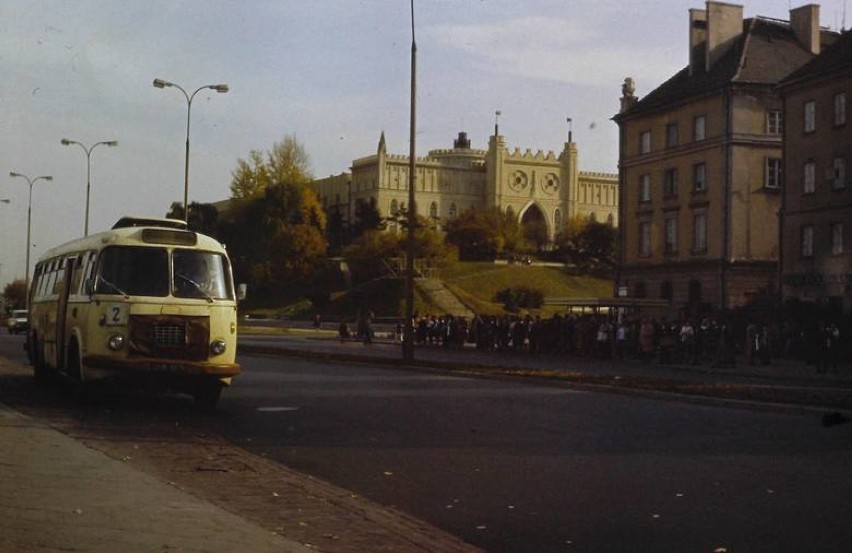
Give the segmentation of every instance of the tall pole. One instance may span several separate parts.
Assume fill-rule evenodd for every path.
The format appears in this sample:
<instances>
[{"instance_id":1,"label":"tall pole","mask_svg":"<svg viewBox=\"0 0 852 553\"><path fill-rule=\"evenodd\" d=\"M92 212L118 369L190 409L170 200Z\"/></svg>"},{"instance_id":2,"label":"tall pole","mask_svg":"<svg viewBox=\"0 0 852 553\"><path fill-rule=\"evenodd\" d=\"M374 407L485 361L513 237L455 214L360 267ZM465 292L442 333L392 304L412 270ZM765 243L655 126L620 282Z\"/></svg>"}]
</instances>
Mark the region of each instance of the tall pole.
<instances>
[{"instance_id":1,"label":"tall pole","mask_svg":"<svg viewBox=\"0 0 852 553\"><path fill-rule=\"evenodd\" d=\"M50 181L54 180L52 176L39 176L32 179L25 175L14 172L10 172L10 176L24 178L27 182L29 186L28 214L27 223L26 263L25 274L26 308L29 309L30 260L31 240L32 199L32 191L34 183L40 180Z\"/></svg>"},{"instance_id":2,"label":"tall pole","mask_svg":"<svg viewBox=\"0 0 852 553\"><path fill-rule=\"evenodd\" d=\"M80 142L63 138L60 144L67 145L76 144L82 148L86 155L87 161L87 176L86 199L85 211L84 236L88 236L89 230L90 199L91 193L91 154L95 147L102 145L106 145L110 147L114 147L118 145L118 141L104 141L98 142L87 148L87 147Z\"/></svg>"},{"instance_id":3,"label":"tall pole","mask_svg":"<svg viewBox=\"0 0 852 553\"><path fill-rule=\"evenodd\" d=\"M175 87L182 92L187 102L187 114L186 131L185 154L184 187L184 200L183 204L184 212L184 220L188 223L189 208L188 203L189 173L190 130L190 118L192 101L198 92L205 89L209 89L214 90L219 93L226 93L230 90L227 84L206 85L200 87L190 94L184 88L177 84L159 79L154 79L153 86L157 88Z\"/></svg>"},{"instance_id":4,"label":"tall pole","mask_svg":"<svg viewBox=\"0 0 852 553\"><path fill-rule=\"evenodd\" d=\"M406 265L405 307L406 315L403 345L403 360L408 361L414 361L414 329L413 325L415 233L416 217L415 190L416 178L415 174L416 166L416 52L414 17L414 0L411 0L411 22L412 32L411 55L410 125L409 179L408 190L408 225Z\"/></svg>"}]
</instances>

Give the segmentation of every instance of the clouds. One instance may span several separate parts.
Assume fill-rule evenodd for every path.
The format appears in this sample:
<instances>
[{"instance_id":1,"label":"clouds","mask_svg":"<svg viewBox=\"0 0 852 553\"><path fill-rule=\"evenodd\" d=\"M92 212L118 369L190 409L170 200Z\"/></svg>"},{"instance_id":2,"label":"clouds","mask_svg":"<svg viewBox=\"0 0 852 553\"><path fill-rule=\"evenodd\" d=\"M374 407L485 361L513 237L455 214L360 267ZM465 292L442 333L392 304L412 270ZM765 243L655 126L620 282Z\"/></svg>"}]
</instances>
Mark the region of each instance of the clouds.
<instances>
[{"instance_id":1,"label":"clouds","mask_svg":"<svg viewBox=\"0 0 852 553\"><path fill-rule=\"evenodd\" d=\"M595 87L613 87L632 71L639 72L650 80L662 80L673 72L675 64L660 64L658 60L667 59L668 47L651 44L629 45L612 40L607 28L593 27L581 18L570 19L540 16L527 16L520 18L480 24L438 26L426 29L426 35L446 50L465 56L479 71L505 74L520 78L559 82L567 84Z\"/></svg>"}]
</instances>

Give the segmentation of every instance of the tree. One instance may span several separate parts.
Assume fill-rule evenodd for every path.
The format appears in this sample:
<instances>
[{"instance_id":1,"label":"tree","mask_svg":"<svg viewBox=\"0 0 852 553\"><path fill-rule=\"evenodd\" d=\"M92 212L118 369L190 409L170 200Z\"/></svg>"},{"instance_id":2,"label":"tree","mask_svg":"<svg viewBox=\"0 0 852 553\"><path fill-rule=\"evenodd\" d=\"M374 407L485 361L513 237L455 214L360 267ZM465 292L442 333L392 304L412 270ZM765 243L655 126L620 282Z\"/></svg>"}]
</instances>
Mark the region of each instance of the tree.
<instances>
[{"instance_id":1,"label":"tree","mask_svg":"<svg viewBox=\"0 0 852 553\"><path fill-rule=\"evenodd\" d=\"M393 258L404 258L407 253L407 231L397 234L374 230L369 230L343 250L354 276L361 282L386 275L382 260ZM427 219L418 216L414 239L414 259L424 260L430 267L441 268L458 260L458 251L454 246L447 244L442 233L437 230ZM407 216L404 210L399 214L401 224L407 224Z\"/></svg>"},{"instance_id":2,"label":"tree","mask_svg":"<svg viewBox=\"0 0 852 553\"><path fill-rule=\"evenodd\" d=\"M567 260L579 266L597 265L601 263L612 264L614 260L617 236L617 231L609 224L596 222L579 216L568 219L563 230L557 237L556 242L560 252L565 256Z\"/></svg>"},{"instance_id":3,"label":"tree","mask_svg":"<svg viewBox=\"0 0 852 553\"><path fill-rule=\"evenodd\" d=\"M310 168L310 162L309 157L302 146L293 135L288 135L280 142L275 144L265 157L263 153L257 150L252 150L249 155L249 160L238 159L238 166L232 173L231 193L233 199L250 199L260 197L266 188L274 184L286 183L295 184L306 184L313 178Z\"/></svg>"},{"instance_id":4,"label":"tree","mask_svg":"<svg viewBox=\"0 0 852 553\"><path fill-rule=\"evenodd\" d=\"M26 305L26 298L27 292L26 287L26 283L24 279L17 279L5 285L3 294L6 302L6 309L23 309Z\"/></svg>"},{"instance_id":5,"label":"tree","mask_svg":"<svg viewBox=\"0 0 852 553\"><path fill-rule=\"evenodd\" d=\"M188 225L188 229L208 235L215 236L218 231L218 210L211 204L204 204L196 202L191 202L190 207ZM184 220L184 212L182 202L173 202L169 210L166 214L166 218Z\"/></svg>"},{"instance_id":6,"label":"tree","mask_svg":"<svg viewBox=\"0 0 852 553\"><path fill-rule=\"evenodd\" d=\"M524 251L526 244L521 226L514 216L497 208L482 211L471 208L445 224L446 240L458 248L460 258L467 260L491 260L499 255Z\"/></svg>"}]
</instances>

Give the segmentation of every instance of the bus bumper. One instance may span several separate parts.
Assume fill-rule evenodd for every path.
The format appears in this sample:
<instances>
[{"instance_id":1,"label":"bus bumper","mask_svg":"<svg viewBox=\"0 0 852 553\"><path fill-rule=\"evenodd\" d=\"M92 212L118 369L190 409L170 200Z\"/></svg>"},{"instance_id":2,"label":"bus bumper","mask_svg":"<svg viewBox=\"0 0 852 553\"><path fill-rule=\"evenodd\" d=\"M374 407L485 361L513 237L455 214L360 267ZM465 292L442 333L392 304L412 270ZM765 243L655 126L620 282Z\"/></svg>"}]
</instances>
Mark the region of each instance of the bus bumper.
<instances>
[{"instance_id":1,"label":"bus bumper","mask_svg":"<svg viewBox=\"0 0 852 553\"><path fill-rule=\"evenodd\" d=\"M86 355L82 361L86 372L117 376L124 373L131 373L137 375L148 374L171 375L185 377L212 377L222 379L234 377L241 373L241 368L239 364L222 364L174 359L154 359L150 358L132 359L115 359L114 357L97 355Z\"/></svg>"}]
</instances>

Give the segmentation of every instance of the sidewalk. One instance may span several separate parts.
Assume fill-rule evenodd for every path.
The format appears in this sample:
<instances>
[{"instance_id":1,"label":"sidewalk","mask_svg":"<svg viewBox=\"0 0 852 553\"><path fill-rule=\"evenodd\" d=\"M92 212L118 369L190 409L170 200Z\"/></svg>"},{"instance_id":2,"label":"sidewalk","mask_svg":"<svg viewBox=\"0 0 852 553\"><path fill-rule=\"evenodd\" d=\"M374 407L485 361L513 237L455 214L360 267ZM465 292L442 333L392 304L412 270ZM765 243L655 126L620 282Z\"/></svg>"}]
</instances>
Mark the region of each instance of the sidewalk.
<instances>
[{"instance_id":1,"label":"sidewalk","mask_svg":"<svg viewBox=\"0 0 852 553\"><path fill-rule=\"evenodd\" d=\"M57 431L0 404L0 515L0 551L22 553L77 551L90 553L139 552L189 552L230 553L241 551L280 553L310 551L306 547L265 530L255 524L206 502L93 449Z\"/></svg>"},{"instance_id":2,"label":"sidewalk","mask_svg":"<svg viewBox=\"0 0 852 553\"><path fill-rule=\"evenodd\" d=\"M816 368L799 361L775 359L768 365L749 365L740 355L734 367L716 368L707 363L697 365L665 364L635 360L602 359L561 354L533 354L511 351L489 351L466 347L462 349L446 348L435 345L416 346L413 365L464 374L479 374L490 376L537 377L579 385L600 386L634 392L638 390L650 393L654 391L689 395L690 399L725 399L758 403L767 408L774 404L785 404L815 411L820 409L845 411L852 415L852 368L848 361L836 373L817 373ZM240 335L239 352L245 353L307 355L324 358L403 365L401 348L398 342L381 336L369 346L350 339L341 343L331 331L305 331L294 335L257 335L246 333Z\"/></svg>"}]
</instances>

